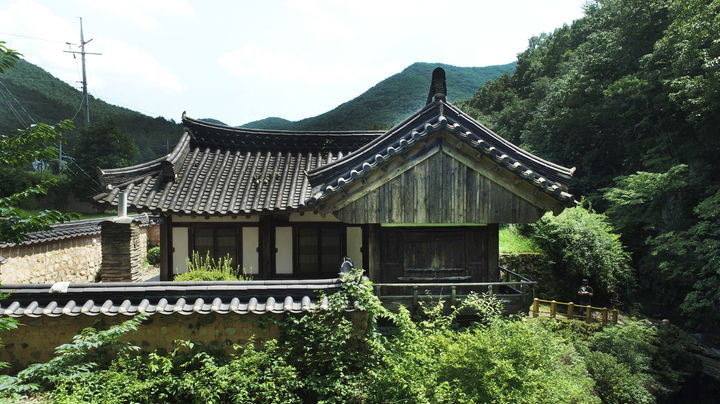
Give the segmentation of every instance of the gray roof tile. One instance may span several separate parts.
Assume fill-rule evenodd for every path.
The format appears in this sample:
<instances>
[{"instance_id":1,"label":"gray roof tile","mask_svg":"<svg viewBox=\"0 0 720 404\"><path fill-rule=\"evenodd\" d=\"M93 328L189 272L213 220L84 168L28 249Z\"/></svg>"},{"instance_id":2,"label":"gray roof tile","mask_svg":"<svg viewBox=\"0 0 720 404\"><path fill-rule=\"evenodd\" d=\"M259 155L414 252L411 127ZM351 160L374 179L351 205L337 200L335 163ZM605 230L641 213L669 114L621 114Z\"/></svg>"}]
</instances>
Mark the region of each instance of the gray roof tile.
<instances>
[{"instance_id":1,"label":"gray roof tile","mask_svg":"<svg viewBox=\"0 0 720 404\"><path fill-rule=\"evenodd\" d=\"M102 204L117 204L118 195L124 191L128 193L128 206L148 211L194 214L247 214L255 212L301 209L311 192L305 172L318 166L332 162L367 143L382 133L370 131L356 132L294 132L245 129L210 124L183 117L185 133L173 151L165 157L132 167L100 170L101 177L109 191L96 196L95 200Z\"/></svg>"},{"instance_id":2,"label":"gray roof tile","mask_svg":"<svg viewBox=\"0 0 720 404\"><path fill-rule=\"evenodd\" d=\"M50 225L50 229L25 234L26 239L18 243L4 242L0 241L0 248L11 247L17 245L22 245L40 243L76 237L100 234L100 224L105 221L111 218L104 217L102 218L76 220ZM147 226L157 224L158 220L157 216L152 216L142 213L143 214L128 215L142 226Z\"/></svg>"},{"instance_id":3,"label":"gray roof tile","mask_svg":"<svg viewBox=\"0 0 720 404\"><path fill-rule=\"evenodd\" d=\"M123 315L131 316L139 313L154 314L207 314L211 313L226 314L298 313L328 308L327 295L340 289L339 279L320 279L316 280L274 281L200 282L171 282L84 284L71 284L65 293L51 293L51 285L2 285L0 293L11 295L0 303L0 315L15 317L50 317L87 315L91 316L104 315L110 316ZM360 309L357 304L352 304L347 311Z\"/></svg>"}]
</instances>

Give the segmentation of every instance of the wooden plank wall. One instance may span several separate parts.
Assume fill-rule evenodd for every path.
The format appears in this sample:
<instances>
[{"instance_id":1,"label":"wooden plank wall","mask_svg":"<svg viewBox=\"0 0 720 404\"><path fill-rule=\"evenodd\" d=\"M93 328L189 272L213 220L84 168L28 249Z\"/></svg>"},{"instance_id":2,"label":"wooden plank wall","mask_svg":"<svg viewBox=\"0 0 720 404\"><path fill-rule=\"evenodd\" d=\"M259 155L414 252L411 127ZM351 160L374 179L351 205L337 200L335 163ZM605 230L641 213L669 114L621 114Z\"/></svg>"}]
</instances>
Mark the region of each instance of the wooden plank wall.
<instances>
[{"instance_id":1,"label":"wooden plank wall","mask_svg":"<svg viewBox=\"0 0 720 404\"><path fill-rule=\"evenodd\" d=\"M537 221L544 211L489 179L445 152L440 151L372 191L335 212L337 218L346 223L525 223Z\"/></svg>"},{"instance_id":2,"label":"wooden plank wall","mask_svg":"<svg viewBox=\"0 0 720 404\"><path fill-rule=\"evenodd\" d=\"M397 282L399 277L406 276L406 270L416 263L429 260L427 256L428 251L412 247L415 240L426 236L434 232L440 235L444 233L458 242L460 248L452 252L456 256L439 256L439 266L460 266L467 269L466 274L473 277L467 281L474 282L490 282L499 280L498 259L499 254L498 243L498 225L492 224L487 226L453 227L434 228L430 227L373 227L369 233L369 242L371 250L370 268L370 278L375 282L384 282L388 283Z\"/></svg>"}]
</instances>

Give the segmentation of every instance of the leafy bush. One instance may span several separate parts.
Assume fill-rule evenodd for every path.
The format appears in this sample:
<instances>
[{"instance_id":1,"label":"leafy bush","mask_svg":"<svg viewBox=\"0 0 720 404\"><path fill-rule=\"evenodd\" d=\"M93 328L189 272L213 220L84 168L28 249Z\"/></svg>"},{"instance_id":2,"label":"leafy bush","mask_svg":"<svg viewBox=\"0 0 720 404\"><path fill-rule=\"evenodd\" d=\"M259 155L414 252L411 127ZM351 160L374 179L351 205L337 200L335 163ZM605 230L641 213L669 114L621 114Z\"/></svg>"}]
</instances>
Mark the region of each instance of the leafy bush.
<instances>
[{"instance_id":1,"label":"leafy bush","mask_svg":"<svg viewBox=\"0 0 720 404\"><path fill-rule=\"evenodd\" d=\"M53 394L54 400L59 403L128 403L155 403L159 402L182 403L234 402L239 403L301 403L297 392L302 385L294 368L286 363L283 353L279 350L275 341L269 341L256 350L253 340L243 346L235 346L236 353L227 358L210 352L192 343L179 341L175 350L165 357L152 352L147 356L127 355L119 356L107 370L85 374L60 384Z\"/></svg>"},{"instance_id":2,"label":"leafy bush","mask_svg":"<svg viewBox=\"0 0 720 404\"><path fill-rule=\"evenodd\" d=\"M175 281L232 281L245 280L250 279L232 265L232 259L228 256L221 258L215 259L211 257L209 251L204 259L197 252L193 252L192 257L186 260L187 266L187 272L179 275L175 277Z\"/></svg>"},{"instance_id":3,"label":"leafy bush","mask_svg":"<svg viewBox=\"0 0 720 404\"><path fill-rule=\"evenodd\" d=\"M179 282L198 281L235 281L239 280L234 274L230 273L223 272L217 271L207 271L197 270L181 274L176 276L174 280Z\"/></svg>"},{"instance_id":4,"label":"leafy bush","mask_svg":"<svg viewBox=\"0 0 720 404\"><path fill-rule=\"evenodd\" d=\"M643 387L647 380L647 376L641 373L634 373L628 365L619 361L615 356L604 352L594 351L589 351L583 356L589 372L595 382L595 389L604 404L623 404L627 403L640 404L644 404L655 403L655 398Z\"/></svg>"},{"instance_id":5,"label":"leafy bush","mask_svg":"<svg viewBox=\"0 0 720 404\"><path fill-rule=\"evenodd\" d=\"M529 226L529 234L549 259L553 261L552 273L548 275L547 282L540 286L544 293L557 300L573 301L576 297L576 290L582 278L589 278L594 289L597 300L609 299L615 304L628 293L633 281L628 255L619 239L619 235L614 233L605 216L579 206L565 210L557 216L548 213L537 222Z\"/></svg>"},{"instance_id":6,"label":"leafy bush","mask_svg":"<svg viewBox=\"0 0 720 404\"><path fill-rule=\"evenodd\" d=\"M160 261L160 248L158 245L157 247L153 247L147 250L147 260L149 264L155 266L155 265L159 265Z\"/></svg>"},{"instance_id":7,"label":"leafy bush","mask_svg":"<svg viewBox=\"0 0 720 404\"><path fill-rule=\"evenodd\" d=\"M57 349L59 355L48 363L33 365L12 378L1 380L13 388L4 390L20 395L35 389L57 403L171 403L240 402L295 403L314 402L333 403L360 402L467 403L476 402L517 403L652 403L664 384L676 389L683 378L669 365L686 359L687 345L674 327L631 321L627 324L602 328L575 321L500 316L502 303L492 295L472 295L448 312L444 302L428 307L422 319L414 321L406 308L395 314L385 310L358 269L341 277L341 290L327 297L328 308L285 317L277 322L281 331L280 339L257 343L252 340L228 354L214 346L203 346L187 341L176 342L176 348L168 354L154 352L138 356L136 347L120 342L122 336L136 328L142 319L138 317L106 331L86 330L71 343ZM379 335L376 320L390 321L396 331L390 336ZM457 320L459 315L474 312L479 320L465 327ZM347 309L357 304L365 311L350 314Z\"/></svg>"},{"instance_id":8,"label":"leafy bush","mask_svg":"<svg viewBox=\"0 0 720 404\"><path fill-rule=\"evenodd\" d=\"M593 383L573 346L563 341L538 323L490 316L485 324L476 324L463 330L442 318L416 323L411 320L408 310L401 309L395 318L401 332L387 343L382 365L376 369L372 387L373 402L460 403L484 402L507 403L599 403L592 393Z\"/></svg>"}]
</instances>

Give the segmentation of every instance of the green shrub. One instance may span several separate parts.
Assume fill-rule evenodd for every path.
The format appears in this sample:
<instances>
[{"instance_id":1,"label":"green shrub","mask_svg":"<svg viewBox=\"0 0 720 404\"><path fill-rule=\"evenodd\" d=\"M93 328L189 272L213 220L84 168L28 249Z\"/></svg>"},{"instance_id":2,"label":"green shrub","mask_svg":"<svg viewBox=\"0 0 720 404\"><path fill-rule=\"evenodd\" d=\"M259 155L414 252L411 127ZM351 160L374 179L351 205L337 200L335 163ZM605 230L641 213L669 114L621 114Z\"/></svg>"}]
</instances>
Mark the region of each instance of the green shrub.
<instances>
[{"instance_id":1,"label":"green shrub","mask_svg":"<svg viewBox=\"0 0 720 404\"><path fill-rule=\"evenodd\" d=\"M250 403L301 403L297 392L302 385L294 368L286 363L285 357L274 341L267 342L258 349L254 348L254 342L250 341L246 346L235 346L236 352L228 358L206 351L200 346L187 342L178 342L177 348L167 356L152 353L147 356L123 355L117 358L107 370L84 374L60 384L53 394L53 399L59 403L155 403L159 402L176 403L216 403L221 402Z\"/></svg>"},{"instance_id":2,"label":"green shrub","mask_svg":"<svg viewBox=\"0 0 720 404\"><path fill-rule=\"evenodd\" d=\"M654 403L655 399L644 386L647 382L647 375L640 373L634 373L629 366L621 362L614 356L605 352L593 351L589 351L583 356L589 372L595 383L595 390L604 404L645 404Z\"/></svg>"},{"instance_id":3,"label":"green shrub","mask_svg":"<svg viewBox=\"0 0 720 404\"><path fill-rule=\"evenodd\" d=\"M500 403L600 403L592 393L593 381L588 375L581 357L577 355L572 345L563 341L541 326L533 322L495 318L483 326L475 326L462 330L454 330L450 328L420 328L407 321L401 333L389 342L383 365L377 369L373 387L374 402L459 403L491 402ZM401 316L409 316L406 311Z\"/></svg>"},{"instance_id":4,"label":"green shrub","mask_svg":"<svg viewBox=\"0 0 720 404\"><path fill-rule=\"evenodd\" d=\"M176 276L173 280L181 282L194 281L235 281L240 280L232 273L223 272L217 271L209 271L197 270L195 271L187 272Z\"/></svg>"},{"instance_id":5,"label":"green shrub","mask_svg":"<svg viewBox=\"0 0 720 404\"><path fill-rule=\"evenodd\" d=\"M247 280L251 278L245 276L243 272L236 267L232 265L232 259L228 256L216 259L211 258L209 251L203 259L197 252L193 252L192 257L186 260L187 266L187 272L179 275L175 277L174 281L230 281Z\"/></svg>"},{"instance_id":6,"label":"green shrub","mask_svg":"<svg viewBox=\"0 0 720 404\"><path fill-rule=\"evenodd\" d=\"M159 265L160 261L160 248L158 245L157 247L153 247L147 250L147 260L149 264L155 266L155 265Z\"/></svg>"},{"instance_id":7,"label":"green shrub","mask_svg":"<svg viewBox=\"0 0 720 404\"><path fill-rule=\"evenodd\" d=\"M583 278L588 278L595 291L595 301L609 300L614 304L619 303L621 297L625 297L633 283L632 271L629 265L629 256L619 239L619 235L614 234L605 216L579 206L567 209L558 215L547 214L535 223L529 226L529 235L553 263L552 272L540 287L540 292L556 300L572 301L577 298L576 291Z\"/></svg>"}]
</instances>

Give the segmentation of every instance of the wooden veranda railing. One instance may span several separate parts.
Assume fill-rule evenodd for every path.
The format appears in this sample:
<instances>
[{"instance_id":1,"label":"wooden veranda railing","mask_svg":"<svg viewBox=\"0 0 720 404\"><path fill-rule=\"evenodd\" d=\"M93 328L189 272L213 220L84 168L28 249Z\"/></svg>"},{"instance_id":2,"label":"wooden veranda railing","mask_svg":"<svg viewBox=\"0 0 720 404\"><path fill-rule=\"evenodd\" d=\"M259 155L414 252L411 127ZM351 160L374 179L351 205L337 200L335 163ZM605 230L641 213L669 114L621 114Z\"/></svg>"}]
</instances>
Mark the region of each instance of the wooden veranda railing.
<instances>
[{"instance_id":1,"label":"wooden veranda railing","mask_svg":"<svg viewBox=\"0 0 720 404\"><path fill-rule=\"evenodd\" d=\"M461 300L471 293L487 293L502 296L517 296L527 306L534 291L534 286L538 283L516 273L499 267L501 281L493 282L428 282L414 283L410 282L394 283L377 283L373 284L376 296L385 301L405 301L415 307L420 300L433 299L446 299L452 305Z\"/></svg>"},{"instance_id":2,"label":"wooden veranda railing","mask_svg":"<svg viewBox=\"0 0 720 404\"><path fill-rule=\"evenodd\" d=\"M552 300L545 300L534 298L531 309L532 317L537 317L541 315L548 315L554 318L559 316L570 319L583 320L587 322L597 321L601 322L603 326L610 322L618 323L618 309L609 309L605 307L598 307L583 305L579 305L572 302L560 302ZM540 308L541 303L549 304L549 313L541 313ZM558 307L564 308L564 312L558 309Z\"/></svg>"}]
</instances>

